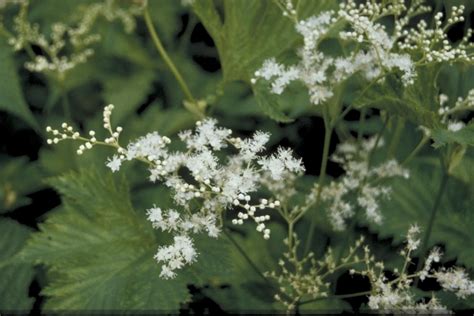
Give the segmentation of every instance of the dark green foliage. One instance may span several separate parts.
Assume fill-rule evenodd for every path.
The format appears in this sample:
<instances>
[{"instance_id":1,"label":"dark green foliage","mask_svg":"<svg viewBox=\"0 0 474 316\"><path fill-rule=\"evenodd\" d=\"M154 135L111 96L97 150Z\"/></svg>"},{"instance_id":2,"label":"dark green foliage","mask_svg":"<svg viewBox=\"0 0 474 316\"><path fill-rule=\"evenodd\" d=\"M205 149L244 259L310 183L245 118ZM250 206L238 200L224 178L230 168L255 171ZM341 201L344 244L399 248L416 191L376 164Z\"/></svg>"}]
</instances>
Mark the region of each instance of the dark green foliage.
<instances>
[{"instance_id":1,"label":"dark green foliage","mask_svg":"<svg viewBox=\"0 0 474 316\"><path fill-rule=\"evenodd\" d=\"M32 74L24 69L27 52L14 52L0 33L0 139L13 138L19 143L35 143L29 136L20 137L25 130L35 133L42 143L32 145L28 156L0 143L0 312L29 312L37 298L28 295L32 281L38 278L44 300L43 311L130 311L136 313L147 311L177 313L193 300L188 285L192 285L227 312L281 312L285 308L273 299L279 285L273 280L263 278L260 272L278 270L278 262L286 248L287 227L276 211L272 213L271 240L264 240L252 225L231 226L229 219L236 217L233 209L223 218L224 232L217 240L204 235L196 238L197 261L181 270L175 280L164 280L159 277L160 265L153 257L159 246L170 244L172 235L153 229L144 212L154 204L163 208L174 206L169 190L160 183L150 183L144 166L137 162L127 162L118 177L105 166L106 158L112 155L110 148L97 148L76 156L78 142L63 142L52 147L46 145L45 127L68 122L81 131L95 130L100 138L104 136L102 116L103 105L114 103L113 126L123 126L121 145L154 130L175 139L180 131L192 127L197 118L183 107L184 94L153 45L142 19L138 15L136 29L131 33L125 32L121 23L99 19L93 29L103 38L93 46L95 53L87 62L70 71L61 83L44 74ZM448 174L448 183L435 219L428 246L442 246L445 254L442 264L452 260L472 271L474 267L474 153L474 124L469 114L460 114L467 126L459 131L450 131L438 112L440 93L446 94L452 104L473 88L474 73L472 65L437 65L418 67L415 85L403 87L398 73L391 73L382 81L368 83L355 77L339 87L327 110L309 104L307 90L296 83L281 95L272 94L263 81L251 84L252 77L265 59L291 60L303 41L289 18L284 17L274 0L197 0L191 7L182 6L179 0L148 0L150 14L165 47L195 97L206 104L206 113L219 119L220 125L232 128L238 136L247 136L257 130L271 133L270 151L280 145L298 148L308 170L319 170L324 126L309 126L326 115L335 123L330 154L341 141L383 134L387 146L374 152L374 163L382 157L405 160L423 136L418 126L430 129L430 136L413 159L405 165L412 173L409 180L399 178L388 181L393 193L382 204L383 224L375 225L358 215L348 226L347 232L334 233L329 222L325 205L311 208L294 229L304 243L313 217L317 221L311 249L319 260L330 246L338 258L342 256L361 234L369 235L367 243L389 268L400 266L400 257L396 252L403 244L408 227L415 223L426 229L444 171ZM41 32L49 33L53 23L71 21L81 17L83 7L95 1L32 0L28 19L39 24ZM352 311L348 300L329 298L301 305L299 313ZM299 0L298 14L303 18L337 7L338 1ZM295 202L301 203L319 179L316 172L297 181ZM60 194L61 204L44 205L34 200L46 187ZM452 295L441 294L445 304L454 309L473 308L472 303L459 301ZM435 0L436 7L465 4L469 11L474 9L471 0ZM331 38L323 44L325 50L341 53L344 44ZM330 163L325 183L337 180L341 173L336 163ZM16 11L0 9L8 29ZM199 62L200 57L221 66L216 72L206 71L206 62ZM332 292L344 269L330 279ZM416 290L417 297L430 297L431 292ZM353 108L343 119L338 116L349 107ZM255 265L249 263L238 248L244 251ZM205 41L212 37L215 47Z\"/></svg>"}]
</instances>

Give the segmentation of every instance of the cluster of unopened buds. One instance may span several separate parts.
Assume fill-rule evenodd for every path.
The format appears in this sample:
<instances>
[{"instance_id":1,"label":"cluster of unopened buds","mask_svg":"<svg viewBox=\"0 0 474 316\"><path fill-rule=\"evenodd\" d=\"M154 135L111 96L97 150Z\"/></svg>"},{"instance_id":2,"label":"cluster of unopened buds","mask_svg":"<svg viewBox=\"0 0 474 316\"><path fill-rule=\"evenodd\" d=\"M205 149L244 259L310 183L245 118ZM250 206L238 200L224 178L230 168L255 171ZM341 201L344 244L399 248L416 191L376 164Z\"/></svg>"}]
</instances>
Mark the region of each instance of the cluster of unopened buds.
<instances>
[{"instance_id":1,"label":"cluster of unopened buds","mask_svg":"<svg viewBox=\"0 0 474 316\"><path fill-rule=\"evenodd\" d=\"M96 133L94 130L90 130L85 137L75 130L73 126L65 122L61 123L61 130L52 128L49 126L46 127L46 132L52 134L52 138L47 139L47 144L57 144L61 141L66 140L79 140L83 142L76 151L77 155L82 155L87 150L92 149L94 145L104 144L113 146L118 148L118 153L125 153L125 149L120 147L118 144L118 140L123 128L119 126L114 130L112 129L111 122L111 115L114 105L110 104L104 108L103 115L104 128L108 130L110 134L110 137L106 137L103 141L98 141L96 137Z\"/></svg>"},{"instance_id":2,"label":"cluster of unopened buds","mask_svg":"<svg viewBox=\"0 0 474 316\"><path fill-rule=\"evenodd\" d=\"M447 124L447 129L450 131L455 132L459 131L467 125L463 121L459 120L456 116L465 114L470 111L474 110L474 89L471 89L465 98L459 96L453 107L448 105L447 104L449 100L448 95L442 94L439 95L439 106L438 113L441 118L441 122Z\"/></svg>"},{"instance_id":3,"label":"cluster of unopened buds","mask_svg":"<svg viewBox=\"0 0 474 316\"><path fill-rule=\"evenodd\" d=\"M82 155L86 150L91 149L97 142L95 135L95 131L92 130L88 132L89 137L87 138L80 136L80 133L74 130L74 128L66 123L62 123L61 126L62 130L52 129L49 125L46 129L47 133L52 133L53 138L47 139L47 144L56 144L63 140L71 139L74 140L81 140L85 143L80 145L76 152L78 155Z\"/></svg>"},{"instance_id":4,"label":"cluster of unopened buds","mask_svg":"<svg viewBox=\"0 0 474 316\"><path fill-rule=\"evenodd\" d=\"M260 199L260 204L256 205L250 205L249 202L252 198L248 195L239 194L238 198L233 201L233 205L242 207L245 211L237 213L237 219L233 219L232 222L235 225L241 225L245 222L243 221L252 218L257 225L256 230L263 233L264 239L270 239L270 229L266 228L266 226L264 222L270 220L270 215L255 216L256 209L262 209L269 208L273 209L280 206L280 201L276 200L272 202L265 199ZM245 200L245 203L240 202Z\"/></svg>"}]
</instances>

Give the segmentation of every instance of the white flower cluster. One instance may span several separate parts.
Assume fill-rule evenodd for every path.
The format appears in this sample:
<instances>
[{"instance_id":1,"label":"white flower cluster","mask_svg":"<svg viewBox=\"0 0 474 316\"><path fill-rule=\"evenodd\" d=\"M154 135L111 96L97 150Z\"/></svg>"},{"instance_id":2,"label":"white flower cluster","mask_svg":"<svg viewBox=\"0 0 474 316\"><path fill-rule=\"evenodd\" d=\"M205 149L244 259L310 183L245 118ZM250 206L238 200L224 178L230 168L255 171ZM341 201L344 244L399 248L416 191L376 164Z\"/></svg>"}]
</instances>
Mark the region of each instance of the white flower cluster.
<instances>
[{"instance_id":1,"label":"white flower cluster","mask_svg":"<svg viewBox=\"0 0 474 316\"><path fill-rule=\"evenodd\" d=\"M168 147L170 139L155 132L143 136L123 147L119 143L119 137L122 127L112 130L111 115L114 106L110 105L104 108L104 127L111 135L103 141L98 141L95 137L95 131L89 131L90 138L83 137L70 126L64 122L62 132L48 127L47 131L53 134L54 138L47 141L51 144L67 139L79 140L84 142L77 151L80 154L98 144L114 147L118 152L105 163L114 172L120 170L123 161L138 160L147 163L151 182L161 181L172 191L176 206L183 211L170 210L164 211L155 207L148 211L148 217L155 228L175 233L175 244L160 249L155 257L159 262L164 262L162 276L166 278L175 276L174 271L193 261L198 252L189 250L194 247L191 241L185 249L183 240L190 239L191 233L205 232L212 237L217 237L220 230L218 223L222 221L223 211L231 209L238 210L237 217L232 220L233 225L242 225L248 218L256 223L256 230L262 233L265 239L270 238L270 231L264 223L270 219L270 214L258 215L263 209L278 209L281 202L277 199L261 199L254 203L251 195L255 193L270 182L284 182L305 171L300 159L294 158L290 150L279 148L275 154L267 156L262 154L269 139L269 134L257 131L250 139L231 138L232 130L218 127L215 119L208 119L196 123L196 130L180 132L179 137L186 147L186 151L171 151ZM235 154L223 155L221 151L228 148ZM179 171L188 172L190 176L185 176Z\"/></svg>"},{"instance_id":2,"label":"white flower cluster","mask_svg":"<svg viewBox=\"0 0 474 316\"><path fill-rule=\"evenodd\" d=\"M419 300L413 289L414 281L417 277L422 281L429 277L438 281L444 291L453 292L460 298L466 298L474 293L474 282L470 280L466 271L458 267L434 269L432 264L441 262L442 253L439 248L434 248L425 260L423 269L413 272L409 272L409 266L413 264L411 254L420 247L420 228L415 224L410 227L407 233L405 246L400 253L404 260L402 267L393 269L391 274L387 277L387 270L383 261L378 261L364 241L363 237L356 241L355 245L350 247L347 255L337 260L330 247L321 259L316 260L311 252L299 260L297 248L299 244L296 234L290 240L286 238L285 242L289 247L288 251L284 253L284 259L279 261L281 273L271 272L265 274L275 279L279 285L279 293L275 295L275 299L281 302L290 310L294 309L298 302L304 302L304 298L309 298L306 302L328 297L330 282L327 281L339 270L349 268L349 275L361 275L369 280L371 287L368 297L368 307L382 314L389 313L426 314L436 313L447 314L451 313L434 294L428 299Z\"/></svg>"},{"instance_id":3,"label":"white flower cluster","mask_svg":"<svg viewBox=\"0 0 474 316\"><path fill-rule=\"evenodd\" d=\"M474 61L474 56L469 52L472 48L470 41L472 34L472 29L468 29L462 40L454 47L449 40L446 31L454 24L465 21L463 16L465 8L462 4L460 7L454 6L451 9L451 16L447 17L446 23L443 23L444 14L441 12L436 13L434 17L435 23L435 29L428 28L428 23L422 19L418 24L416 28L409 30L399 30L398 34L401 39L399 45L401 50L417 53L421 53L422 57L418 63L447 62L456 62L460 61L469 63Z\"/></svg>"},{"instance_id":4,"label":"white flower cluster","mask_svg":"<svg viewBox=\"0 0 474 316\"><path fill-rule=\"evenodd\" d=\"M111 136L103 140L105 141L98 141L96 137L96 133L93 129L88 132L88 137L81 136L80 133L75 130L74 127L64 122L61 125L62 130L54 129L49 126L46 127L46 131L52 134L52 138L47 139L47 144L57 144L61 141L66 140L78 140L85 143L80 145L76 152L78 155L82 155L87 149L92 149L94 145L106 145L118 148L119 153L123 151L118 144L119 136L123 128L119 126L114 131L112 130L110 117L114 106L111 104L104 108L103 114L104 128L108 130ZM121 162L120 157L109 159L108 165L111 169L116 171L120 169Z\"/></svg>"},{"instance_id":5,"label":"white flower cluster","mask_svg":"<svg viewBox=\"0 0 474 316\"><path fill-rule=\"evenodd\" d=\"M298 53L300 60L298 64L287 67L276 62L274 58L265 61L262 67L255 72L255 78L251 80L254 84L259 77L271 82L271 91L276 94L281 94L292 81L302 81L308 89L311 102L316 105L320 104L332 97L334 87L341 83L353 75L359 73L368 80L374 79L386 72L397 69L403 73L402 78L405 84L411 84L415 75L413 63L408 55L391 52L394 46L394 39L387 34L383 25L373 22L380 17L399 10L397 6L386 8L369 1L365 4L358 6L351 0L346 3L342 3L338 12L330 11L324 12L319 15L297 23L296 30L304 37L304 45ZM322 52L319 46L326 36L341 23L348 25L348 30L344 30L339 33L341 39L348 41L354 41L365 48L352 52L346 56L331 56Z\"/></svg>"},{"instance_id":6,"label":"white flower cluster","mask_svg":"<svg viewBox=\"0 0 474 316\"><path fill-rule=\"evenodd\" d=\"M317 105L326 101L333 96L335 88L351 76L358 74L369 81L382 79L390 73L400 73L402 82L405 86L413 84L416 74L415 65L432 62L473 61L473 56L467 52L469 48L468 41L472 31L469 31L462 43L453 48L447 38L446 30L452 25L462 21L463 7L453 7L453 14L445 27L441 28L441 14L436 14L436 29L427 29L427 22L421 21L416 29L407 29L410 20L419 14L427 12L430 8L424 5L422 0L411 1L410 6L406 6L404 1L390 1L384 2L368 1L360 4L353 0L348 0L340 4L338 12L327 11L302 21L297 21L296 30L304 37L304 46L298 51L299 61L296 65L286 66L279 63L273 58L266 60L260 69L255 72L252 84L261 79L270 82L272 93L281 94L289 84L295 81L301 81L308 89L311 103ZM337 31L341 41L355 43L354 48L343 56L335 56L324 53L320 46L327 36ZM395 16L395 30L390 34L379 20L387 16Z\"/></svg>"},{"instance_id":7,"label":"white flower cluster","mask_svg":"<svg viewBox=\"0 0 474 316\"><path fill-rule=\"evenodd\" d=\"M379 200L385 197L389 197L390 187L379 184L381 180L398 176L409 178L409 172L404 168L395 160L390 160L375 167L369 165L370 161L369 157L375 146L379 147L383 145L383 141L374 137L363 141L359 144L353 143L342 143L337 147L336 151L331 158L343 167L345 174L338 181L333 181L328 185L321 188L321 200L328 204L327 211L334 229L340 231L347 227L345 223L347 219L353 216L356 205L365 211L367 218L374 223L381 223L382 217L380 210ZM357 197L355 203L351 202L350 197L354 192Z\"/></svg>"},{"instance_id":8,"label":"white flower cluster","mask_svg":"<svg viewBox=\"0 0 474 316\"><path fill-rule=\"evenodd\" d=\"M408 230L406 238L406 247L402 255L405 255L405 253L410 253L416 250L419 246L421 242L419 238L420 228L417 224L412 224Z\"/></svg>"},{"instance_id":9,"label":"white flower cluster","mask_svg":"<svg viewBox=\"0 0 474 316\"><path fill-rule=\"evenodd\" d=\"M334 254L331 248L328 248L323 257L316 260L314 253L310 253L301 259L298 258L298 247L300 243L296 235L293 235L291 245L289 240L285 239L285 244L289 246L288 251L283 254L284 258L279 260L279 272L273 271L264 274L276 280L280 288L281 294L277 294L273 297L285 306L289 310L294 309L297 303L304 297L308 297L312 299L328 297L330 284L329 279L334 272L344 267L356 264L362 262L360 258L357 254L364 242L364 238L362 237L356 241L354 246L350 247L348 254L341 258L337 258Z\"/></svg>"},{"instance_id":10,"label":"white flower cluster","mask_svg":"<svg viewBox=\"0 0 474 316\"><path fill-rule=\"evenodd\" d=\"M471 89L465 98L459 97L455 102L454 106L447 105L449 99L445 94L440 94L439 98L439 102L440 106L437 113L441 116L441 122L447 125L447 129L453 132L456 132L464 128L466 124L458 118L461 116L470 111L474 111L474 89Z\"/></svg>"},{"instance_id":11,"label":"white flower cluster","mask_svg":"<svg viewBox=\"0 0 474 316\"><path fill-rule=\"evenodd\" d=\"M166 262L162 265L162 269L160 275L163 279L167 279L174 278L176 274L174 270L182 268L185 264L189 264L194 261L197 254L193 244L193 240L185 235L174 236L174 242L172 245L160 247L154 257L158 262Z\"/></svg>"},{"instance_id":12,"label":"white flower cluster","mask_svg":"<svg viewBox=\"0 0 474 316\"><path fill-rule=\"evenodd\" d=\"M437 280L443 288L448 291L453 292L460 298L465 298L469 296L474 294L474 281L470 280L468 275L464 269L457 267L447 269L443 269L434 273L434 275Z\"/></svg>"},{"instance_id":13,"label":"white flower cluster","mask_svg":"<svg viewBox=\"0 0 474 316\"><path fill-rule=\"evenodd\" d=\"M437 263L440 262L442 255L441 251L438 247L434 247L436 248L433 248L428 256L425 261L423 269L419 272L419 277L421 281L425 280L428 276L430 272L433 263Z\"/></svg>"},{"instance_id":14,"label":"white flower cluster","mask_svg":"<svg viewBox=\"0 0 474 316\"><path fill-rule=\"evenodd\" d=\"M197 213L190 215L183 216L175 210L170 209L164 212L158 207L153 207L147 211L148 220L152 222L154 228L169 232L175 232L174 241L172 245L160 247L154 258L159 262L164 262L160 276L165 279L173 278L176 274L174 271L183 267L184 265L192 263L196 259L197 253L193 244L193 240L188 236L191 232L195 234L205 231L210 237L217 238L221 230L216 226L216 215L211 213L206 215Z\"/></svg>"},{"instance_id":15,"label":"white flower cluster","mask_svg":"<svg viewBox=\"0 0 474 316\"><path fill-rule=\"evenodd\" d=\"M456 102L454 109L453 109L450 111L457 110L465 110L467 109L474 110L474 89L473 89L469 91L467 97L465 98L459 97Z\"/></svg>"},{"instance_id":16,"label":"white flower cluster","mask_svg":"<svg viewBox=\"0 0 474 316\"><path fill-rule=\"evenodd\" d=\"M442 305L437 297L433 295L429 301L415 302L414 295L409 291L410 285L410 280L404 283L399 283L399 286L394 287L386 277L381 276L373 284L373 294L369 296L368 307L373 310L376 310L382 313L392 313L423 314L439 313L442 314L450 314L446 307Z\"/></svg>"},{"instance_id":17,"label":"white flower cluster","mask_svg":"<svg viewBox=\"0 0 474 316\"><path fill-rule=\"evenodd\" d=\"M444 306L440 304L439 300L434 296L427 302L417 302L414 295L411 290L414 278L418 278L422 281L428 278L433 278L437 280L445 291L455 292L458 297L465 298L470 295L474 294L474 282L470 280L464 269L458 267L454 267L449 269L442 268L436 271L432 268L433 263L440 262L442 254L438 248L434 248L425 260L424 267L419 271L408 275L407 268L411 263L411 253L419 248L420 242L419 236L420 228L414 224L410 228L407 234L407 240L405 248L400 254L405 257L405 262L401 271L395 270L396 279L390 280L385 276L382 263L378 263L379 269L369 268L359 274L368 276L371 281L372 289L368 304L369 308L390 313L396 311L401 311L413 313L427 313L428 311L446 314L449 313ZM368 260L367 264L368 268L370 264Z\"/></svg>"},{"instance_id":18,"label":"white flower cluster","mask_svg":"<svg viewBox=\"0 0 474 316\"><path fill-rule=\"evenodd\" d=\"M126 31L131 32L135 27L134 15L138 14L139 10L138 7L132 6L126 9L122 8L115 4L115 0L108 0L103 2L92 4L86 7L80 16L80 20L75 25L68 25L61 23L56 23L52 25L51 32L49 38L41 32L38 24L33 24L28 21L27 15L28 1L17 2L22 5L19 14L15 17L13 29L14 35L9 36L8 43L17 51L23 49L30 49L31 45L37 46L42 50L42 54L32 56L32 60L25 63L25 67L32 72L47 72L56 74L62 78L68 71L85 62L93 55L94 51L91 45L100 40L100 35L92 33L92 29L97 19L102 16L109 21L118 20L122 21Z\"/></svg>"}]
</instances>

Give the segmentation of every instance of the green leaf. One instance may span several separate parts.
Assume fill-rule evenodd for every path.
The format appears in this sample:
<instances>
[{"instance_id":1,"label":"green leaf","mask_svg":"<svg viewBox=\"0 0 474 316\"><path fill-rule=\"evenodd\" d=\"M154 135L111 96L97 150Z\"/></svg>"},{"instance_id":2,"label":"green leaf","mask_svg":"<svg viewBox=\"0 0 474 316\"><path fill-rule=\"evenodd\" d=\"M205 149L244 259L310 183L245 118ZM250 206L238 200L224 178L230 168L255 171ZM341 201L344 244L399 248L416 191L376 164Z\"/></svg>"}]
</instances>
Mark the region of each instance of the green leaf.
<instances>
[{"instance_id":1,"label":"green leaf","mask_svg":"<svg viewBox=\"0 0 474 316\"><path fill-rule=\"evenodd\" d=\"M129 128L138 136L142 136L145 131L151 131L155 130L163 135L172 136L177 134L184 129L192 127L195 119L190 113L183 108L167 109L163 109L156 103L152 103L139 119L129 124Z\"/></svg>"},{"instance_id":2,"label":"green leaf","mask_svg":"<svg viewBox=\"0 0 474 316\"><path fill-rule=\"evenodd\" d=\"M199 286L204 286L210 284L216 284L224 282L227 280L229 275L235 275L237 267L236 268L236 263L229 254L233 251L231 243L222 235L217 239L202 235L194 238L196 248L200 254L197 259L198 260L182 272L188 283L192 283Z\"/></svg>"},{"instance_id":3,"label":"green leaf","mask_svg":"<svg viewBox=\"0 0 474 316\"><path fill-rule=\"evenodd\" d=\"M228 256L234 263L235 269L234 273L230 274L223 278L212 287L205 289L205 294L209 296L214 300L225 310L231 312L268 312L280 310L283 307L274 301L273 296L277 290L270 284L266 283L256 271L251 266L234 245ZM271 241L264 240L261 235L252 228L244 228L244 231L236 233L229 232L235 241L255 264L261 272L269 271L278 269L277 262L279 257L283 251L283 239L285 233L281 226L275 224L270 226L272 233ZM223 288L222 285L228 285Z\"/></svg>"},{"instance_id":4,"label":"green leaf","mask_svg":"<svg viewBox=\"0 0 474 316\"><path fill-rule=\"evenodd\" d=\"M49 182L63 195L64 208L50 214L45 223L40 225L40 232L34 234L21 255L21 259L44 264L49 270L50 282L43 292L48 298L45 306L46 310L154 310L176 312L181 303L189 299L186 281L179 277L174 280L163 280L159 278L160 267L152 258L158 246L155 232L146 220L131 207L127 185L123 178L116 183L110 175L100 175L92 171L85 171L56 178Z\"/></svg>"},{"instance_id":5,"label":"green leaf","mask_svg":"<svg viewBox=\"0 0 474 316\"><path fill-rule=\"evenodd\" d=\"M27 158L25 157L12 158L4 156L0 156L0 164L2 167L0 170L0 214L28 204L30 203L30 199L26 195L34 192L44 187L42 180L42 173L39 169L39 164L35 162L29 162Z\"/></svg>"},{"instance_id":6,"label":"green leaf","mask_svg":"<svg viewBox=\"0 0 474 316\"><path fill-rule=\"evenodd\" d=\"M438 82L442 93L448 96L448 105L450 104L454 105L458 97L465 98L473 87L472 83L474 79L474 68L470 65L458 64L453 65L445 65L441 68Z\"/></svg>"},{"instance_id":7,"label":"green leaf","mask_svg":"<svg viewBox=\"0 0 474 316\"><path fill-rule=\"evenodd\" d=\"M9 261L24 245L26 240L30 235L31 231L26 227L12 220L1 218L0 221L0 261L2 264L0 268L0 312L19 311L26 313L32 308L34 299L28 296L28 290L34 276L34 269L32 264L28 263L21 263L14 260Z\"/></svg>"},{"instance_id":8,"label":"green leaf","mask_svg":"<svg viewBox=\"0 0 474 316\"><path fill-rule=\"evenodd\" d=\"M143 45L135 34L127 34L123 29L122 25L117 26L107 21L102 20L97 23L98 34L99 33L102 39L97 52L103 56L112 57L117 57L131 62L138 65L152 69L156 66L152 56L149 52Z\"/></svg>"},{"instance_id":9,"label":"green leaf","mask_svg":"<svg viewBox=\"0 0 474 316\"><path fill-rule=\"evenodd\" d=\"M424 230L427 228L428 223L441 179L439 165L433 166L429 160L416 160L411 166L411 175L409 180L397 178L390 182L392 192L389 200L385 200L381 205L384 222L380 225L370 224L371 229L377 232L381 238L393 238L394 243L401 244L404 240L409 226L416 223ZM455 178L449 178L447 188L435 218L429 243L429 247L438 244L444 244L447 259L457 258L460 263L474 267L474 255L472 251L474 244L474 238L472 234L474 227L474 214L471 212L474 194L474 188L472 180L469 186Z\"/></svg>"},{"instance_id":10,"label":"green leaf","mask_svg":"<svg viewBox=\"0 0 474 316\"><path fill-rule=\"evenodd\" d=\"M461 145L465 145L474 146L474 123L472 123L457 131L452 131L445 129L437 129L433 130L432 135L433 140L435 141L434 146L439 147L452 143L456 143Z\"/></svg>"},{"instance_id":11,"label":"green leaf","mask_svg":"<svg viewBox=\"0 0 474 316\"><path fill-rule=\"evenodd\" d=\"M215 42L218 50L225 81L242 80L249 81L254 71L259 68L264 60L270 57L275 57L293 46L295 42L299 37L295 31L293 21L283 16L281 9L271 0L256 1L252 0L222 1L222 8L211 0L199 0L194 2L193 9L201 20ZM300 1L298 8L301 17L327 9L336 5L330 1ZM218 13L222 12L222 16Z\"/></svg>"},{"instance_id":12,"label":"green leaf","mask_svg":"<svg viewBox=\"0 0 474 316\"><path fill-rule=\"evenodd\" d=\"M255 71L260 68L265 60L271 57L279 57L287 51L292 51L295 43L302 39L295 30L294 24L289 18L284 17L281 10L274 1L268 0L255 1L251 0L228 1L198 0L193 3L193 11L197 14L215 42L219 55L225 82L236 81L244 81L249 83ZM272 95L265 89L261 87L252 87L257 103L264 113L274 120L281 122L288 122L293 121L282 111L282 107L278 101L278 96ZM331 9L337 4L332 1L323 1L301 0L298 5L298 13L300 18L315 14L324 9Z\"/></svg>"},{"instance_id":13,"label":"green leaf","mask_svg":"<svg viewBox=\"0 0 474 316\"><path fill-rule=\"evenodd\" d=\"M117 105L116 109L114 112L114 122L117 124L121 122L126 117L133 113L146 99L152 88L153 81L155 77L155 72L148 70L143 69L134 72L129 76L125 77L117 76L106 78L109 80L104 80L104 87L103 96L106 103Z\"/></svg>"},{"instance_id":14,"label":"green leaf","mask_svg":"<svg viewBox=\"0 0 474 316\"><path fill-rule=\"evenodd\" d=\"M18 75L13 58L11 47L6 42L4 38L0 36L0 110L5 111L20 118L30 125L33 128L38 131L39 127L37 122L27 105L22 92Z\"/></svg>"},{"instance_id":15,"label":"green leaf","mask_svg":"<svg viewBox=\"0 0 474 316\"><path fill-rule=\"evenodd\" d=\"M366 90L363 90L355 99L353 105L358 108L371 107L381 109L393 114L403 117L418 125L421 125L430 128L435 128L441 126L440 120L437 114L429 109L431 104L427 105L424 101L415 97L415 95L422 95L426 93L421 91L421 79L416 80L414 85L417 86L405 90L402 86L400 80L390 74L382 83L376 83Z\"/></svg>"},{"instance_id":16,"label":"green leaf","mask_svg":"<svg viewBox=\"0 0 474 316\"><path fill-rule=\"evenodd\" d=\"M467 149L466 153L463 156L461 161L450 170L450 174L454 177L467 184L472 183L472 179L474 179L474 148L471 147Z\"/></svg>"},{"instance_id":17,"label":"green leaf","mask_svg":"<svg viewBox=\"0 0 474 316\"><path fill-rule=\"evenodd\" d=\"M265 114L275 121L288 123L294 120L290 118L282 111L282 107L279 101L279 96L271 93L262 83L259 83L253 87L254 94L258 105L264 114Z\"/></svg>"}]
</instances>

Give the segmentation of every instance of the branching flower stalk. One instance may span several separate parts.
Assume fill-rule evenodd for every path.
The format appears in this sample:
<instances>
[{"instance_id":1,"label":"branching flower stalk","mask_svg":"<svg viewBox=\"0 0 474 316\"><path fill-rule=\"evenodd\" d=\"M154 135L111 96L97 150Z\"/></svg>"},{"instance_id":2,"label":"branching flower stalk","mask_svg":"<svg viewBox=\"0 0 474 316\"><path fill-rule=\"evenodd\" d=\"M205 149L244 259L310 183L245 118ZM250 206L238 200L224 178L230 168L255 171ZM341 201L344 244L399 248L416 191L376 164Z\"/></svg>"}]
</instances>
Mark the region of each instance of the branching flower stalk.
<instances>
[{"instance_id":1,"label":"branching flower stalk","mask_svg":"<svg viewBox=\"0 0 474 316\"><path fill-rule=\"evenodd\" d=\"M109 0L91 4L82 8L80 16L74 17L72 24L54 23L51 28L51 34L48 36L41 32L39 25L28 20L28 14L29 0L11 2L20 5L19 13L14 19L13 31L7 30L5 26L1 25L3 33L7 35L8 41L15 51L25 50L31 59L24 64L29 71L43 73L60 83L64 81L68 73L78 65L85 63L94 53L93 45L100 40L100 35L94 32L93 28L97 20L102 17L111 22L117 20L121 21L126 32L131 33L135 27L135 16L140 13L143 8L139 5L130 5L126 8L122 8L116 4L114 0ZM32 48L33 45L41 49L41 53L35 53Z\"/></svg>"},{"instance_id":2,"label":"branching flower stalk","mask_svg":"<svg viewBox=\"0 0 474 316\"><path fill-rule=\"evenodd\" d=\"M147 163L150 174L149 179L153 182L160 181L171 190L178 210L174 209L164 210L155 206L147 211L148 218L155 228L175 234L173 246L160 247L155 257L158 262L163 262L161 275L165 278L175 277L175 270L193 262L197 255L190 235L204 232L211 237L218 237L222 229L222 215L227 210L239 210L232 221L232 225L242 225L248 220L255 222L257 231L262 233L264 239L270 239L270 230L265 224L272 216L268 214L257 214L267 209L279 209L282 203L276 198L263 198L254 203L250 194L255 193L263 186L271 188L277 183L304 171L301 160L293 158L291 150L280 148L275 154L267 156L260 155L269 139L269 134L257 131L252 138L246 139L231 136L232 131L217 127L215 120L209 119L197 122L195 131L183 131L178 135L187 148L185 152L180 151L172 152L167 148L172 140L155 132L140 138L126 147L121 146L119 142L121 127L112 128L111 117L114 105L106 106L103 113L104 125L110 136L101 141L97 140L95 131L89 131L89 137L83 137L68 124L63 122L60 130L47 127L47 132L52 133L53 138L48 140L48 144L55 144L68 139L83 141L76 153L80 155L97 145L105 145L113 148L118 152L108 160L107 165L114 173L119 170L124 161L137 160ZM218 158L217 153L230 146L238 152L223 160ZM188 180L178 173L184 169L192 175L192 181Z\"/></svg>"},{"instance_id":3,"label":"branching flower stalk","mask_svg":"<svg viewBox=\"0 0 474 316\"><path fill-rule=\"evenodd\" d=\"M322 159L319 176L318 185L317 191L315 199L314 208L318 207L318 203L320 202L320 197L324 183L326 174L327 165L329 157L329 148L331 140L331 136L333 128L332 126L327 126L329 125L328 120L325 115L324 123L325 121L325 134L323 148L323 154ZM309 250L310 250L315 228L316 222L316 218L314 215L311 219L311 223L309 229L305 249L305 254L308 254Z\"/></svg>"},{"instance_id":4,"label":"branching flower stalk","mask_svg":"<svg viewBox=\"0 0 474 316\"><path fill-rule=\"evenodd\" d=\"M464 298L474 293L474 282L469 279L464 269L458 267L433 269L433 265L440 262L442 255L439 248L433 248L427 257L422 269L417 269L415 273L408 273L408 267L413 264L411 255L419 246L421 241L418 237L420 230L418 226L414 225L408 230L406 245L400 253L404 260L402 267L393 271L395 276L390 278L386 275L384 263L375 259L368 247L363 245L364 239L359 239L354 246L350 248L349 254L336 264L329 248L324 259L318 262L313 259L311 255L300 261L296 261L292 252L285 254L285 259L280 261L281 273L272 272L268 274L277 280L281 287L282 292L287 293L294 299L289 301L283 299L277 294L275 298L283 303L290 311L294 310L297 306L306 304L323 299L345 298L361 296L369 296L368 307L381 313L407 312L412 313L425 313L429 311L450 313L440 302L436 296L418 302L412 290L413 281L418 278L424 280L429 278L438 280L444 291L455 293L459 297ZM369 279L371 286L371 291L331 296L327 292L329 284L323 280L338 270L348 268L351 275L358 274ZM311 267L308 272L304 267L307 260L311 260ZM293 273L285 267L288 262L295 267ZM301 297L312 297L301 301ZM311 281L307 282L310 277Z\"/></svg>"},{"instance_id":5,"label":"branching flower stalk","mask_svg":"<svg viewBox=\"0 0 474 316\"><path fill-rule=\"evenodd\" d=\"M15 51L24 50L31 59L25 63L25 68L31 72L42 73L47 80L48 85L59 90L64 115L71 120L71 111L67 95L66 82L69 73L78 66L87 62L94 55L94 45L102 39L94 28L98 20L102 18L110 22L118 20L122 23L126 32L130 33L134 30L136 25L135 18L143 9L139 2L129 4L125 9L118 5L116 0L108 0L88 5L80 8L80 14L75 15L71 18L72 22L68 24L62 22L52 23L50 35L41 31L40 24L32 23L28 20L29 0L20 0L16 1L7 1L7 4L19 5L19 11L14 19L13 30L9 30L0 22L0 34L4 35ZM33 46L39 48L41 52L34 52Z\"/></svg>"}]
</instances>

